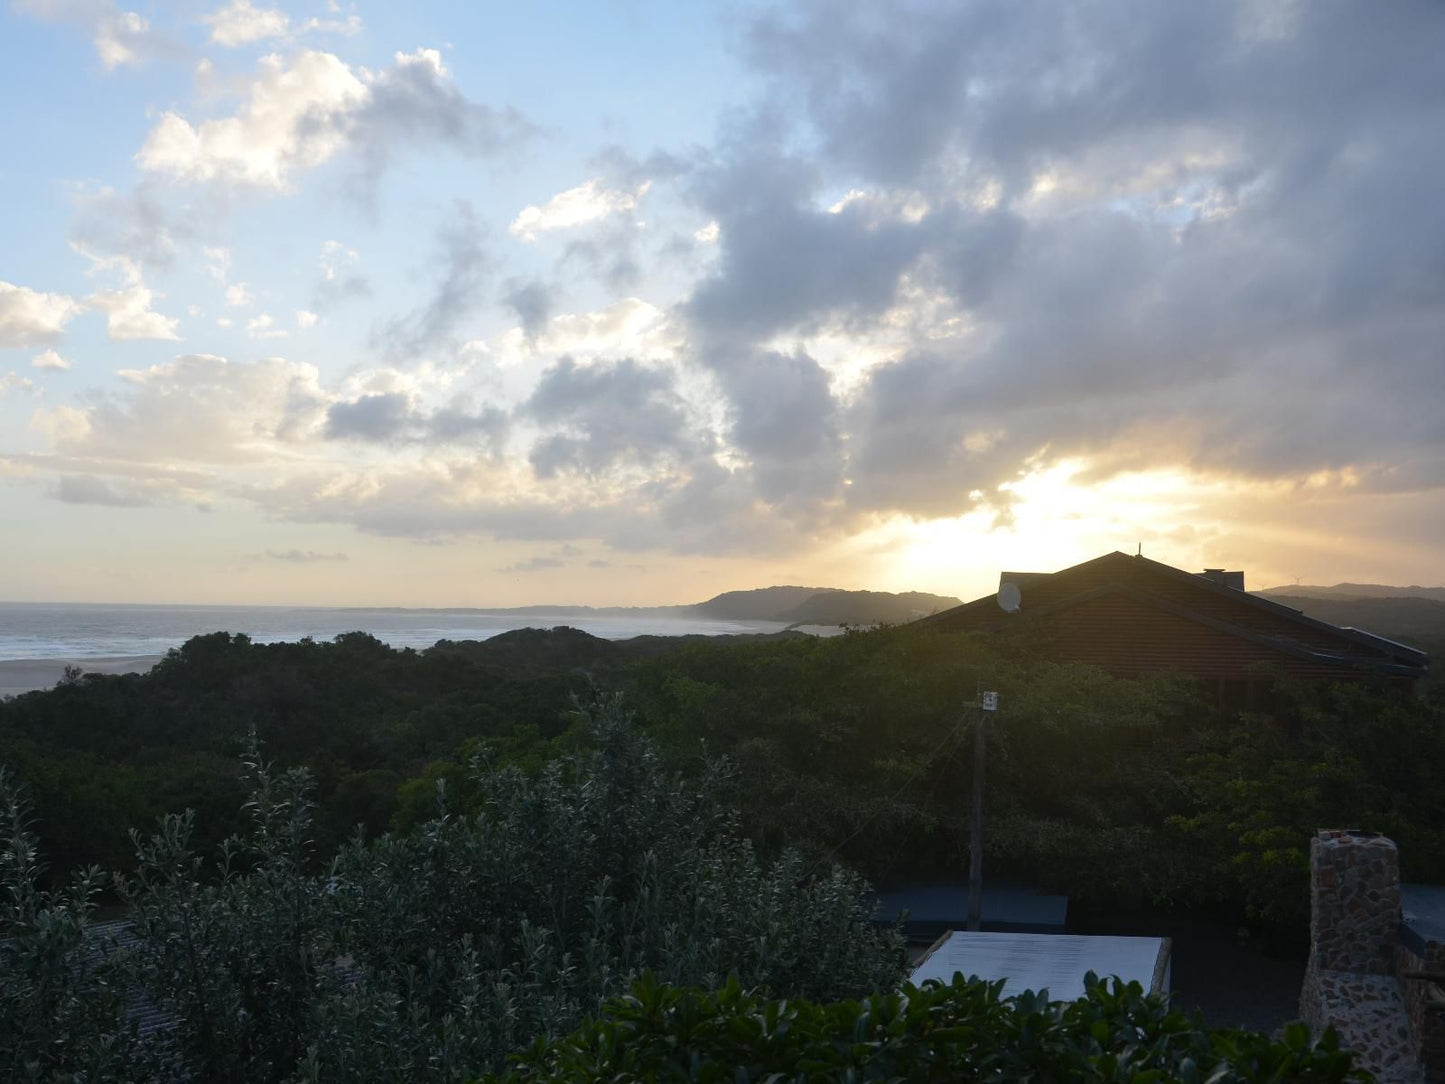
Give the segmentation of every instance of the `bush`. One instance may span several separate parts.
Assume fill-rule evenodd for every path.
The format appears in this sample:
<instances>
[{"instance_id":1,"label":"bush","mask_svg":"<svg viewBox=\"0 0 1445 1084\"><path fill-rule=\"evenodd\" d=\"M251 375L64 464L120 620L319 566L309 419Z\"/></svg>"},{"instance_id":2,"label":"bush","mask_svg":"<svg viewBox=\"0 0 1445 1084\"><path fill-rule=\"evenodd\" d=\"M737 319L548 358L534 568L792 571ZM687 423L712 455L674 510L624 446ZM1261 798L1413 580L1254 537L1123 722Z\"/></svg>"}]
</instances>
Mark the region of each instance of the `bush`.
<instances>
[{"instance_id":1,"label":"bush","mask_svg":"<svg viewBox=\"0 0 1445 1084\"><path fill-rule=\"evenodd\" d=\"M1280 1042L1244 1030L1204 1030L1197 1020L1171 1010L1163 999L1144 995L1139 984L1088 978L1086 996L1074 1002L1050 1002L1045 991L1002 998L1002 983L955 976L950 985L932 981L860 1000L828 1003L772 1000L744 992L735 978L717 993L667 986L648 976L634 984L629 995L609 1001L600 1015L563 1039L537 1041L504 1076L486 1078L489 1084L573 1084L605 1080L728 1082L783 1081L1050 1081L1313 1082L1371 1080L1338 1045L1332 1031L1313 1044L1304 1025L1291 1025Z\"/></svg>"},{"instance_id":2,"label":"bush","mask_svg":"<svg viewBox=\"0 0 1445 1084\"><path fill-rule=\"evenodd\" d=\"M195 851L190 814L167 816L149 839L136 835L137 872L123 881L134 945L97 972L87 966L86 926L95 875L62 898L36 888L35 846L18 796L10 795L8 833L0 831L0 872L15 904L1 914L11 938L0 944L0 1054L13 1079L152 1079L131 1067L149 1063L167 1078L225 1082L458 1080L504 1067L506 1058L539 1036L563 1035L647 970L680 984L716 985L733 969L748 982L784 996L856 996L897 983L904 967L901 937L872 923L872 896L858 876L787 853L771 864L759 860L716 794L726 767L709 765L700 784L668 773L615 697L579 713L592 734L593 748L536 774L477 763L471 783L481 808L465 818L442 814L411 833L353 842L324 869L316 868L309 778L303 770L274 771L253 747L246 761L252 787L250 832L227 840L214 864ZM123 1026L125 996L142 989L174 1024L146 1038Z\"/></svg>"}]
</instances>

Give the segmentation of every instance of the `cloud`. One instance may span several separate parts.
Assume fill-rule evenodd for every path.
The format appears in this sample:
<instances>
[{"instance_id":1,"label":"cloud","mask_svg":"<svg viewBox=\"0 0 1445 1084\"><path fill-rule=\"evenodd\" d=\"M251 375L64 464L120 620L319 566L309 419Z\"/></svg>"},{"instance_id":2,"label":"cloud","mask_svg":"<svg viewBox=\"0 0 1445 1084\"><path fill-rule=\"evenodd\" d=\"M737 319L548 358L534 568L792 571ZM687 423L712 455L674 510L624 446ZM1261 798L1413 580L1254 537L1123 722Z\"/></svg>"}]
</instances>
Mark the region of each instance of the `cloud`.
<instances>
[{"instance_id":1,"label":"cloud","mask_svg":"<svg viewBox=\"0 0 1445 1084\"><path fill-rule=\"evenodd\" d=\"M484 288L491 274L492 262L484 245L481 224L471 204L457 199L450 215L438 231L441 256L442 273L431 298L425 305L403 317L391 321L374 335L374 341L401 355L414 356L451 342L455 331L485 299Z\"/></svg>"},{"instance_id":2,"label":"cloud","mask_svg":"<svg viewBox=\"0 0 1445 1084\"><path fill-rule=\"evenodd\" d=\"M495 569L499 574L532 573L565 567L566 562L557 558L544 555L538 555L526 560L506 567Z\"/></svg>"},{"instance_id":3,"label":"cloud","mask_svg":"<svg viewBox=\"0 0 1445 1084\"><path fill-rule=\"evenodd\" d=\"M66 324L86 307L82 302L63 294L38 292L29 288L0 281L0 347L24 347L51 344L59 339Z\"/></svg>"},{"instance_id":4,"label":"cloud","mask_svg":"<svg viewBox=\"0 0 1445 1084\"><path fill-rule=\"evenodd\" d=\"M409 397L399 393L366 395L354 401L331 404L327 412L326 435L332 439L356 439L374 441L387 441L399 436L412 418L412 409Z\"/></svg>"},{"instance_id":5,"label":"cloud","mask_svg":"<svg viewBox=\"0 0 1445 1084\"><path fill-rule=\"evenodd\" d=\"M514 280L508 283L508 289L502 300L519 318L524 333L528 339L533 340L544 330L553 311L553 299L551 290L542 282L535 280L524 282Z\"/></svg>"},{"instance_id":6,"label":"cloud","mask_svg":"<svg viewBox=\"0 0 1445 1084\"><path fill-rule=\"evenodd\" d=\"M12 371L0 378L0 399L12 393L38 394L40 389L33 380Z\"/></svg>"},{"instance_id":7,"label":"cloud","mask_svg":"<svg viewBox=\"0 0 1445 1084\"><path fill-rule=\"evenodd\" d=\"M316 313L308 310L296 310L293 315L299 330L306 330L310 329L316 325L320 316Z\"/></svg>"},{"instance_id":8,"label":"cloud","mask_svg":"<svg viewBox=\"0 0 1445 1084\"><path fill-rule=\"evenodd\" d=\"M350 149L361 159L364 180L374 181L397 147L420 144L447 146L464 154L489 154L525 136L531 129L519 115L473 103L457 90L435 49L396 54L392 66L379 72L351 67L332 53L306 49L285 58L274 54L263 57L238 113L192 123L176 111L165 111L134 158L144 171L182 183L221 183L276 190L288 190L295 174L315 168Z\"/></svg>"},{"instance_id":9,"label":"cloud","mask_svg":"<svg viewBox=\"0 0 1445 1084\"><path fill-rule=\"evenodd\" d=\"M538 478L548 479L563 471L576 471L589 476L631 466L649 467L659 460L671 458L690 460L708 450L709 440L695 429L685 401L675 388L675 375L669 370L649 368L629 359L583 367L565 357L547 369L521 411L533 421L553 431L536 442L529 457Z\"/></svg>"},{"instance_id":10,"label":"cloud","mask_svg":"<svg viewBox=\"0 0 1445 1084\"><path fill-rule=\"evenodd\" d=\"M801 510L813 502L834 496L841 485L844 465L840 407L832 395L830 377L817 361L804 353L759 352L742 357L731 357L717 367L719 384L727 390L732 409L731 439L736 447L749 458L758 495L765 500Z\"/></svg>"},{"instance_id":11,"label":"cloud","mask_svg":"<svg viewBox=\"0 0 1445 1084\"><path fill-rule=\"evenodd\" d=\"M572 356L576 359L623 356L650 361L664 360L674 355L685 342L682 334L665 311L639 298L626 297L602 309L581 313L565 313L552 317L533 341L536 351L543 354Z\"/></svg>"},{"instance_id":12,"label":"cloud","mask_svg":"<svg viewBox=\"0 0 1445 1084\"><path fill-rule=\"evenodd\" d=\"M229 285L224 290L224 301L227 307L236 308L248 307L254 303L254 299L247 284L243 282Z\"/></svg>"},{"instance_id":13,"label":"cloud","mask_svg":"<svg viewBox=\"0 0 1445 1084\"><path fill-rule=\"evenodd\" d=\"M178 239L190 239L196 231L191 208L167 206L148 186L143 185L124 194L108 186L78 190L74 196L75 211L69 233L74 248L103 257L123 257L147 269L167 270L175 263Z\"/></svg>"},{"instance_id":14,"label":"cloud","mask_svg":"<svg viewBox=\"0 0 1445 1084\"><path fill-rule=\"evenodd\" d=\"M167 111L149 134L135 160L144 170L187 182L227 181L277 189L285 188L292 172L320 165L348 144L347 124L369 95L366 84L338 56L305 49L287 61L276 55L263 57L243 110L235 116L203 121L194 127L178 113Z\"/></svg>"},{"instance_id":15,"label":"cloud","mask_svg":"<svg viewBox=\"0 0 1445 1084\"><path fill-rule=\"evenodd\" d=\"M71 369L71 362L57 353L54 349L47 349L31 359L31 366L38 369L62 371Z\"/></svg>"},{"instance_id":16,"label":"cloud","mask_svg":"<svg viewBox=\"0 0 1445 1084\"><path fill-rule=\"evenodd\" d=\"M286 329L275 326L274 318L268 313L261 313L247 321L246 333L249 338L264 341L288 337L289 333Z\"/></svg>"},{"instance_id":17,"label":"cloud","mask_svg":"<svg viewBox=\"0 0 1445 1084\"><path fill-rule=\"evenodd\" d=\"M237 465L268 461L284 455L320 428L329 397L320 387L315 367L275 357L242 363L211 355L184 355L146 369L121 371L125 390L118 393L91 393L79 407L61 406L37 413L33 426L47 437L61 454L116 461L161 464L192 463Z\"/></svg>"},{"instance_id":18,"label":"cloud","mask_svg":"<svg viewBox=\"0 0 1445 1084\"><path fill-rule=\"evenodd\" d=\"M920 3L898 12L815 3L763 15L744 34L764 91L687 178L692 203L716 225L718 253L684 305L691 356L714 372L754 492L806 525L805 506L841 527L870 515L955 516L1039 465L1083 456L1102 477L1149 462L1211 474L1290 479L1347 467L1375 479L1385 464L1412 463L1410 485L1445 486L1445 437L1433 388L1445 318L1445 268L1429 254L1445 249L1445 210L1426 193L1445 162L1444 99L1430 59L1445 45L1445 25L1405 13L1380 23L1355 10L1304 5L1267 36L1241 5L1226 9L1136 8L1101 0L1076 18L1037 20L1024 5ZM825 378L851 365L846 383Z\"/></svg>"},{"instance_id":19,"label":"cloud","mask_svg":"<svg viewBox=\"0 0 1445 1084\"><path fill-rule=\"evenodd\" d=\"M262 553L250 555L250 559L302 564L344 562L349 560L349 556L341 552L326 553L307 550L292 549L284 551L267 550Z\"/></svg>"},{"instance_id":20,"label":"cloud","mask_svg":"<svg viewBox=\"0 0 1445 1084\"><path fill-rule=\"evenodd\" d=\"M233 0L228 5L201 19L202 23L211 26L209 41L227 47L236 47L271 38L283 38L289 36L291 28L289 16L279 9L254 7L248 0Z\"/></svg>"},{"instance_id":21,"label":"cloud","mask_svg":"<svg viewBox=\"0 0 1445 1084\"><path fill-rule=\"evenodd\" d=\"M643 181L631 190L608 189L597 179L591 179L576 187L557 194L541 206L529 205L520 212L509 227L509 232L523 241L534 241L539 233L571 228L635 209L638 202L648 189L651 182Z\"/></svg>"},{"instance_id":22,"label":"cloud","mask_svg":"<svg viewBox=\"0 0 1445 1084\"><path fill-rule=\"evenodd\" d=\"M472 411L461 399L442 407L427 409L418 404L415 396L405 391L370 392L351 400L337 400L327 408L324 434L328 439L400 444L411 443L434 445L481 443L498 449L507 436L510 420L506 411L494 406Z\"/></svg>"},{"instance_id":23,"label":"cloud","mask_svg":"<svg viewBox=\"0 0 1445 1084\"><path fill-rule=\"evenodd\" d=\"M121 289L98 291L87 298L87 304L106 313L108 338L113 342L142 339L161 340L176 340L180 338L176 331L180 318L166 317L150 308L158 295L138 281Z\"/></svg>"},{"instance_id":24,"label":"cloud","mask_svg":"<svg viewBox=\"0 0 1445 1084\"><path fill-rule=\"evenodd\" d=\"M351 14L342 19L314 17L296 25L285 11L275 8L256 7L248 0L233 0L229 4L202 18L200 23L211 27L209 42L225 47L234 48L274 39L288 41L307 33L329 33L352 36L360 32L362 25L359 15ZM338 11L333 3L331 11Z\"/></svg>"},{"instance_id":25,"label":"cloud","mask_svg":"<svg viewBox=\"0 0 1445 1084\"><path fill-rule=\"evenodd\" d=\"M144 507L154 502L144 491L144 487L122 484L92 475L64 475L58 480L54 492L55 498L64 503L116 507Z\"/></svg>"},{"instance_id":26,"label":"cloud","mask_svg":"<svg viewBox=\"0 0 1445 1084\"><path fill-rule=\"evenodd\" d=\"M325 309L346 300L370 296L372 289L369 280L348 270L360 262L359 253L336 240L328 240L323 243L318 260L320 278L316 286L314 306L318 309Z\"/></svg>"},{"instance_id":27,"label":"cloud","mask_svg":"<svg viewBox=\"0 0 1445 1084\"><path fill-rule=\"evenodd\" d=\"M138 64L153 57L174 52L174 48L160 35L151 29L149 22L136 12L123 11L111 0L14 0L14 7L22 13L43 20L70 24L89 36L104 67L108 70L127 64Z\"/></svg>"}]
</instances>

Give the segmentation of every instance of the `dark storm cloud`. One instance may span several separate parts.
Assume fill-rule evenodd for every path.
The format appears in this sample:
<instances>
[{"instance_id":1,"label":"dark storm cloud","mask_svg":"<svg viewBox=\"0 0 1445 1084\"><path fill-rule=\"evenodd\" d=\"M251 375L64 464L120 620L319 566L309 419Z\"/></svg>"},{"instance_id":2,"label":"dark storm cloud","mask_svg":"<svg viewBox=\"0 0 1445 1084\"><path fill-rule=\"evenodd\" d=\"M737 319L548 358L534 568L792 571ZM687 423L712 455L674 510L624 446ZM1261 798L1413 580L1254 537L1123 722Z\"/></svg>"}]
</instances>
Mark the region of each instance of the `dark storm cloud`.
<instances>
[{"instance_id":1,"label":"dark storm cloud","mask_svg":"<svg viewBox=\"0 0 1445 1084\"><path fill-rule=\"evenodd\" d=\"M829 495L837 488L842 476L842 453L838 406L832 394L828 374L815 360L801 352L791 354L763 351L742 356L716 355L718 380L727 393L733 409L732 440L752 461L753 479L758 495L767 501L786 504Z\"/></svg>"},{"instance_id":2,"label":"dark storm cloud","mask_svg":"<svg viewBox=\"0 0 1445 1084\"><path fill-rule=\"evenodd\" d=\"M750 456L759 496L822 494L844 472L854 484L838 491L854 509L942 515L963 510L1037 456L1093 455L1128 466L1182 465L1271 477L1353 466L1369 479L1396 476L1415 486L1445 485L1441 344L1445 335L1445 208L1434 192L1445 171L1445 16L1431 4L1172 5L1105 1L1057 7L999 2L886 5L814 3L759 19L746 36L750 58L770 89L689 180L698 206L720 223L720 259L685 306L696 358L714 371L733 408L734 442ZM794 367L758 363L772 337L821 328L860 333L900 299L905 282L943 306L941 316L906 313L916 344L873 369L845 402ZM791 409L819 462L831 456L843 469L789 478L785 467L805 453L768 440ZM865 194L823 211L850 188Z\"/></svg>"},{"instance_id":3,"label":"dark storm cloud","mask_svg":"<svg viewBox=\"0 0 1445 1084\"><path fill-rule=\"evenodd\" d=\"M708 338L755 339L834 314L873 315L887 307L894 299L900 273L915 259L925 239L917 227L906 223L874 223L860 210L849 206L834 214L805 204L819 183L808 167L779 153L753 152L704 178L699 187L701 206L720 224L723 250L721 269L699 285L685 309L700 332Z\"/></svg>"},{"instance_id":4,"label":"dark storm cloud","mask_svg":"<svg viewBox=\"0 0 1445 1084\"><path fill-rule=\"evenodd\" d=\"M411 420L411 407L409 397L400 393L384 393L363 396L354 401L334 403L328 408L325 435L331 439L353 439L382 442L396 439Z\"/></svg>"},{"instance_id":5,"label":"dark storm cloud","mask_svg":"<svg viewBox=\"0 0 1445 1084\"><path fill-rule=\"evenodd\" d=\"M549 431L533 447L530 461L538 477L545 480L567 469L595 476L621 463L649 464L661 459L694 457L706 445L692 428L684 402L676 390L672 370L650 368L630 359L584 366L565 356L545 371L521 413Z\"/></svg>"}]
</instances>

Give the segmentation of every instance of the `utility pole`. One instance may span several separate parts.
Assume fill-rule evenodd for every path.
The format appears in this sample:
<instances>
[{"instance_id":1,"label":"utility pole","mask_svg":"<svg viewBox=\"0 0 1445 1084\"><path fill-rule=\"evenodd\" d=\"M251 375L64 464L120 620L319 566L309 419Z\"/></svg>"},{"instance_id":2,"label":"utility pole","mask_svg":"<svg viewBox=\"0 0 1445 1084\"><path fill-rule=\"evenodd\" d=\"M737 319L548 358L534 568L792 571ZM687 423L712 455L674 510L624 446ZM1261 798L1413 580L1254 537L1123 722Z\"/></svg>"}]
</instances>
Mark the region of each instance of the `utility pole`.
<instances>
[{"instance_id":1,"label":"utility pole","mask_svg":"<svg viewBox=\"0 0 1445 1084\"><path fill-rule=\"evenodd\" d=\"M997 710L998 692L980 692L975 706L976 710L970 852L968 929L977 932L981 927L982 862L983 849L983 803L986 749L986 720L989 713Z\"/></svg>"}]
</instances>

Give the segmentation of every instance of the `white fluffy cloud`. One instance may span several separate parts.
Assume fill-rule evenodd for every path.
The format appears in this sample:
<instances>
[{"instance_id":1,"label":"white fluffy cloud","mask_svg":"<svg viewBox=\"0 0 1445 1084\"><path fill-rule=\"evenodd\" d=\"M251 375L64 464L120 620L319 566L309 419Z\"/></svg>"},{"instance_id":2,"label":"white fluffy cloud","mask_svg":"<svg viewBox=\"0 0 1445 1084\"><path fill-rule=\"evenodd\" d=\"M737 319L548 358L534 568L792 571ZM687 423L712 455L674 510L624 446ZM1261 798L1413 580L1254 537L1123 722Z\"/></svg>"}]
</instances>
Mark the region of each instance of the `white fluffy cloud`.
<instances>
[{"instance_id":1,"label":"white fluffy cloud","mask_svg":"<svg viewBox=\"0 0 1445 1084\"><path fill-rule=\"evenodd\" d=\"M144 284L139 265L125 257L101 258L81 250L92 263L91 274L119 271L121 282L119 288L97 291L86 299L87 305L106 313L108 338L113 342L135 340L178 340L179 318L165 316L151 307L159 295Z\"/></svg>"},{"instance_id":2,"label":"white fluffy cloud","mask_svg":"<svg viewBox=\"0 0 1445 1084\"><path fill-rule=\"evenodd\" d=\"M591 179L576 187L557 194L541 206L530 205L523 209L509 227L511 234L525 241L534 241L538 233L575 227L619 213L633 210L651 184L643 181L636 189L608 189L597 179Z\"/></svg>"},{"instance_id":3,"label":"white fluffy cloud","mask_svg":"<svg viewBox=\"0 0 1445 1084\"><path fill-rule=\"evenodd\" d=\"M502 363L517 363L529 354L568 355L580 360L591 360L601 357L627 357L645 360L661 360L671 357L684 346L684 338L680 329L673 324L665 311L640 298L628 297L598 311L561 314L550 319L528 344L519 328L505 336L498 354Z\"/></svg>"},{"instance_id":4,"label":"white fluffy cloud","mask_svg":"<svg viewBox=\"0 0 1445 1084\"><path fill-rule=\"evenodd\" d=\"M40 292L0 280L0 347L23 347L48 344L59 338L66 323L85 308L84 304L68 295Z\"/></svg>"},{"instance_id":5,"label":"white fluffy cloud","mask_svg":"<svg viewBox=\"0 0 1445 1084\"><path fill-rule=\"evenodd\" d=\"M53 349L48 349L31 359L31 366L38 369L63 371L71 369L71 362L59 354Z\"/></svg>"},{"instance_id":6,"label":"white fluffy cloud","mask_svg":"<svg viewBox=\"0 0 1445 1084\"><path fill-rule=\"evenodd\" d=\"M271 38L286 37L290 31L290 19L284 11L272 8L257 8L247 0L234 0L229 4L200 20L211 27L209 39L212 43L228 47L236 47Z\"/></svg>"},{"instance_id":7,"label":"white fluffy cloud","mask_svg":"<svg viewBox=\"0 0 1445 1084\"><path fill-rule=\"evenodd\" d=\"M296 25L285 12L276 8L257 7L248 0L233 1L200 21L211 28L209 39L212 43L226 47L239 47L270 39L289 39L304 33L316 32L354 35L361 30L361 18L353 13L344 18L312 18Z\"/></svg>"},{"instance_id":8,"label":"white fluffy cloud","mask_svg":"<svg viewBox=\"0 0 1445 1084\"><path fill-rule=\"evenodd\" d=\"M68 23L90 36L102 64L109 70L125 64L136 64L167 49L163 39L153 31L148 21L136 12L120 10L112 0L14 0L14 6L21 12L42 20Z\"/></svg>"},{"instance_id":9,"label":"white fluffy cloud","mask_svg":"<svg viewBox=\"0 0 1445 1084\"><path fill-rule=\"evenodd\" d=\"M269 340L287 337L289 333L285 329L276 327L274 319L269 313L261 313L248 321L246 328L247 335L252 339L261 340Z\"/></svg>"},{"instance_id":10,"label":"white fluffy cloud","mask_svg":"<svg viewBox=\"0 0 1445 1084\"><path fill-rule=\"evenodd\" d=\"M369 172L380 171L392 146L424 139L469 151L490 151L510 132L526 128L517 116L499 116L459 94L437 50L419 49L413 53L396 53L393 66L378 72L351 67L332 53L302 49L286 59L276 53L262 58L244 104L236 114L192 123L176 111L166 111L134 158L145 171L189 183L227 182L277 190L287 189L294 173L321 165L348 148L356 148Z\"/></svg>"},{"instance_id":11,"label":"white fluffy cloud","mask_svg":"<svg viewBox=\"0 0 1445 1084\"><path fill-rule=\"evenodd\" d=\"M12 371L0 377L0 399L12 393L36 393L39 389L33 380Z\"/></svg>"},{"instance_id":12,"label":"white fluffy cloud","mask_svg":"<svg viewBox=\"0 0 1445 1084\"><path fill-rule=\"evenodd\" d=\"M97 292L88 298L90 304L106 313L108 338L112 341L145 340L178 340L179 336L176 331L180 318L168 317L153 310L151 306L157 295L144 285L136 285L117 290Z\"/></svg>"},{"instance_id":13,"label":"white fluffy cloud","mask_svg":"<svg viewBox=\"0 0 1445 1084\"><path fill-rule=\"evenodd\" d=\"M145 170L192 182L231 180L263 187L284 188L291 171L318 166L346 145L345 119L367 99L368 88L349 66L332 54L308 50L296 54L289 62L274 54L263 58L245 106L237 115L203 121L194 126L176 112L167 111L151 132L135 159Z\"/></svg>"},{"instance_id":14,"label":"white fluffy cloud","mask_svg":"<svg viewBox=\"0 0 1445 1084\"><path fill-rule=\"evenodd\" d=\"M34 425L62 454L161 465L184 463L242 463L268 460L318 425L327 396L320 390L316 367L279 358L236 363L213 355L185 355L145 369L121 372L127 390L117 395L99 395L82 407L63 406L37 413Z\"/></svg>"}]
</instances>

